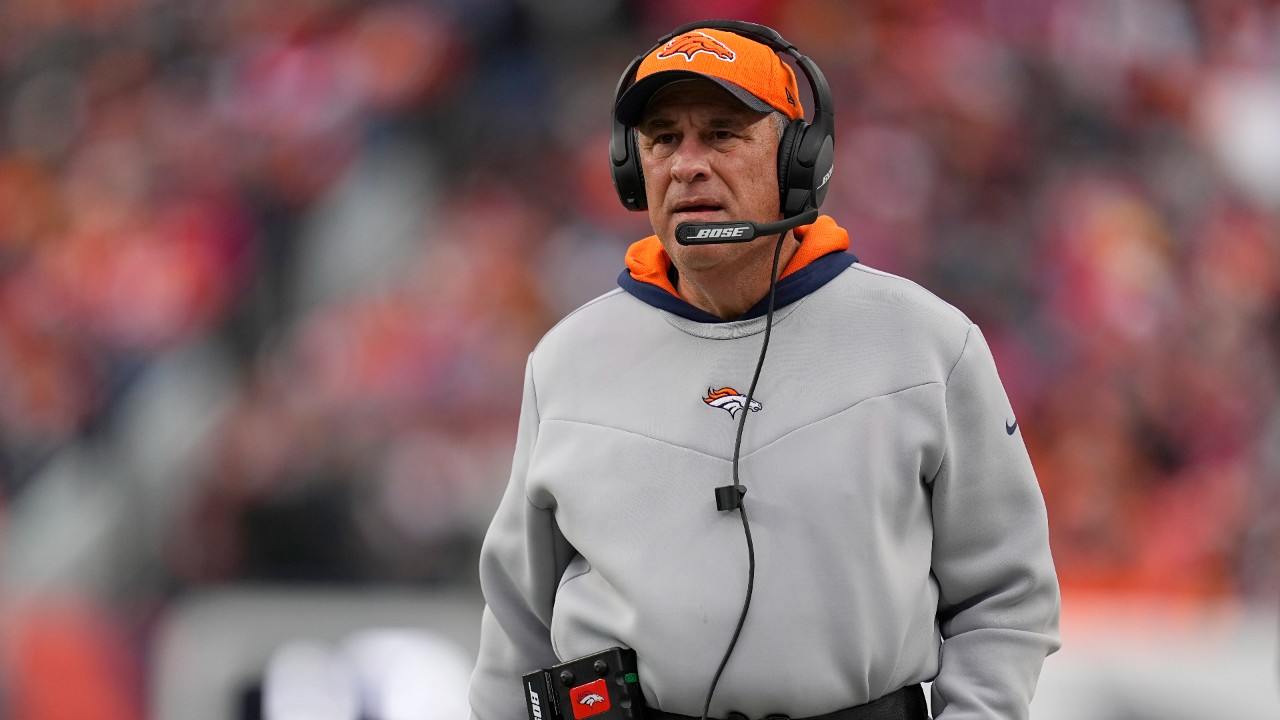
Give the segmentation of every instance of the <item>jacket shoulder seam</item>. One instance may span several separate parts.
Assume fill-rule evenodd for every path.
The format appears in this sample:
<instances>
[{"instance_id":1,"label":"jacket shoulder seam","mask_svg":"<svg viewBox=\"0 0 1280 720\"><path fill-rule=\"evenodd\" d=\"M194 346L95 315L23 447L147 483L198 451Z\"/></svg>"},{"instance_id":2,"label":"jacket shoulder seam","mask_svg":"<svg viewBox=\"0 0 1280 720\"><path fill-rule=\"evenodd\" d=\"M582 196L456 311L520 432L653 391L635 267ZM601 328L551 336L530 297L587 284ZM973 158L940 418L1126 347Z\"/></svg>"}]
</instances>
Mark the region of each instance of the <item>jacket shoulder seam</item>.
<instances>
[{"instance_id":1,"label":"jacket shoulder seam","mask_svg":"<svg viewBox=\"0 0 1280 720\"><path fill-rule=\"evenodd\" d=\"M824 416L805 423L785 433L743 456L744 458L750 457L795 433L822 422L847 412L868 401L891 396L912 390L935 385L942 385L942 381L934 380L929 380L893 390L875 394L862 398L843 408Z\"/></svg>"},{"instance_id":2,"label":"jacket shoulder seam","mask_svg":"<svg viewBox=\"0 0 1280 720\"><path fill-rule=\"evenodd\" d=\"M726 458L708 453L683 445L642 433L614 426L580 420L565 418L551 418L547 422L558 422L581 425L609 430L647 439L664 445L686 451L706 457L728 462Z\"/></svg>"},{"instance_id":3,"label":"jacket shoulder seam","mask_svg":"<svg viewBox=\"0 0 1280 720\"><path fill-rule=\"evenodd\" d=\"M556 330L576 316L592 306L600 303L620 294L626 294L621 288L615 288L585 303L572 311L552 326L543 336L535 346L532 352L536 354L541 347L556 331Z\"/></svg>"}]
</instances>

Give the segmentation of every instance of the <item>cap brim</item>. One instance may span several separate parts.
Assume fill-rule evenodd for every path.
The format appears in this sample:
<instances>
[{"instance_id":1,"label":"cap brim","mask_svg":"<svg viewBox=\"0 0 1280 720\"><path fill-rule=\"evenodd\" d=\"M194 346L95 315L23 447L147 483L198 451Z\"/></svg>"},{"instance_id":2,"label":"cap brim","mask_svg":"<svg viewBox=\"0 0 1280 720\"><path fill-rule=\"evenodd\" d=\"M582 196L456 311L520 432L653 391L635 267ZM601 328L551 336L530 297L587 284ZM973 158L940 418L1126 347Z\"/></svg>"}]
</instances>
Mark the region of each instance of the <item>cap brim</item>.
<instances>
[{"instance_id":1,"label":"cap brim","mask_svg":"<svg viewBox=\"0 0 1280 720\"><path fill-rule=\"evenodd\" d=\"M758 112L773 112L775 108L735 83L713 76L686 70L666 70L649 75L632 85L621 95L614 109L615 118L628 127L636 127L642 119L644 112L653 96L662 88L675 81L693 79L706 79L724 88L747 107Z\"/></svg>"}]
</instances>

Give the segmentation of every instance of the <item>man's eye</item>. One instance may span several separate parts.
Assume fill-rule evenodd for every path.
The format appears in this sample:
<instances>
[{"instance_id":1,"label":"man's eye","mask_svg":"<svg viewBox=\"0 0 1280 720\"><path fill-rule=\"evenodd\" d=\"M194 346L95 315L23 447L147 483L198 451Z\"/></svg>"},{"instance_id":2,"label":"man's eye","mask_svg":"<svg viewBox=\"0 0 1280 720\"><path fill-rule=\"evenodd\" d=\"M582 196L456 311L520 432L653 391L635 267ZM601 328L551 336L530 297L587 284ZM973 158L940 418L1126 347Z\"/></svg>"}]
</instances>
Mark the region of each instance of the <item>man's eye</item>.
<instances>
[{"instance_id":1,"label":"man's eye","mask_svg":"<svg viewBox=\"0 0 1280 720\"><path fill-rule=\"evenodd\" d=\"M727 130L718 130L713 132L712 137L716 140L726 140L731 139L734 135L733 131Z\"/></svg>"},{"instance_id":2,"label":"man's eye","mask_svg":"<svg viewBox=\"0 0 1280 720\"><path fill-rule=\"evenodd\" d=\"M676 138L675 134L671 133L664 133L666 134L661 134L654 137L654 144L667 144L675 142Z\"/></svg>"}]
</instances>

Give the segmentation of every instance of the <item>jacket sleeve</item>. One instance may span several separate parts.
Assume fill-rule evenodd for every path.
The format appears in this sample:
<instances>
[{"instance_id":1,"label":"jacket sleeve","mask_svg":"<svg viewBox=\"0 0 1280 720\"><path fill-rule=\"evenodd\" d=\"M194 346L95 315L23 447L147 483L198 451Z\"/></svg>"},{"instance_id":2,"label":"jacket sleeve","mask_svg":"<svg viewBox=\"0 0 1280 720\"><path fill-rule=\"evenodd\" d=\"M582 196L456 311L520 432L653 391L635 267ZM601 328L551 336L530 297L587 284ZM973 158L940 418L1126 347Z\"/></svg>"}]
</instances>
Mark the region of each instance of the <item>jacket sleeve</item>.
<instances>
[{"instance_id":1,"label":"jacket sleeve","mask_svg":"<svg viewBox=\"0 0 1280 720\"><path fill-rule=\"evenodd\" d=\"M946 449L933 483L934 542L932 568L940 590L938 618L943 641L940 668L932 687L932 710L938 720L1011 720L1028 718L1031 698L1045 657L1058 649L1059 588L1049 548L1046 510L1040 489L987 343L976 326L971 325L962 352L948 378L945 394Z\"/></svg>"},{"instance_id":2,"label":"jacket sleeve","mask_svg":"<svg viewBox=\"0 0 1280 720\"><path fill-rule=\"evenodd\" d=\"M486 605L482 616L479 652L469 688L471 720L522 720L527 717L521 676L529 671L557 663L550 637L552 606L559 579L574 551L557 529L553 509L537 507L526 491L526 478L538 436L539 418L531 359L526 369L522 407L510 480L481 547L479 573Z\"/></svg>"}]
</instances>

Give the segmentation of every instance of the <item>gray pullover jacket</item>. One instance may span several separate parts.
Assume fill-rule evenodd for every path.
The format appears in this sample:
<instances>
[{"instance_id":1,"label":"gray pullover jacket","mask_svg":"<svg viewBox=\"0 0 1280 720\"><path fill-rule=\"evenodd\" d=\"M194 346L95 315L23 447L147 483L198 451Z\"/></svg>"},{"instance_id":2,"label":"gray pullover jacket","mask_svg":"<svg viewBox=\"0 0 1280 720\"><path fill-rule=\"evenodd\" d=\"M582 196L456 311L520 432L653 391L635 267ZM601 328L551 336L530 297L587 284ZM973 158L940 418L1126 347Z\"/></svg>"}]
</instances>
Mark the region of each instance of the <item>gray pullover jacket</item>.
<instances>
[{"instance_id":1,"label":"gray pullover jacket","mask_svg":"<svg viewBox=\"0 0 1280 720\"><path fill-rule=\"evenodd\" d=\"M734 322L717 322L663 289L664 257L652 237L634 245L619 288L581 307L548 333L529 358L512 476L483 545L480 572L486 607L470 694L473 720L525 719L521 674L617 645L635 648L647 703L670 712L697 716L743 605L748 564L739 514L716 511L713 488L729 484L738 412L748 412L739 468L758 562L750 614L711 703L710 716L786 714L799 719L869 702L909 684L932 680L932 713L943 720L1024 719L1044 658L1058 647L1059 592L1048 545L1044 503L1014 416L982 332L959 311L909 281L859 265L847 252L847 234L826 217L799 231L803 249L780 284L770 346L751 409L742 409L764 332L763 307Z\"/></svg>"}]
</instances>

